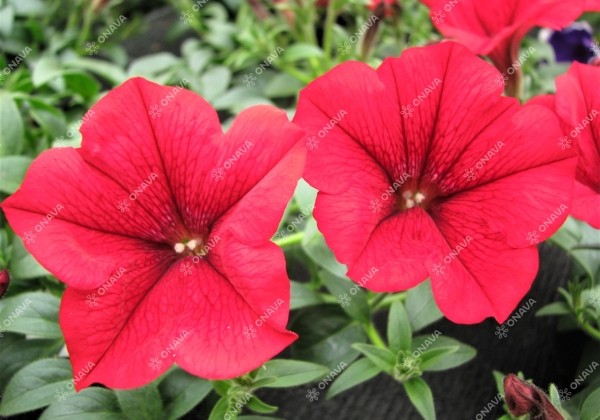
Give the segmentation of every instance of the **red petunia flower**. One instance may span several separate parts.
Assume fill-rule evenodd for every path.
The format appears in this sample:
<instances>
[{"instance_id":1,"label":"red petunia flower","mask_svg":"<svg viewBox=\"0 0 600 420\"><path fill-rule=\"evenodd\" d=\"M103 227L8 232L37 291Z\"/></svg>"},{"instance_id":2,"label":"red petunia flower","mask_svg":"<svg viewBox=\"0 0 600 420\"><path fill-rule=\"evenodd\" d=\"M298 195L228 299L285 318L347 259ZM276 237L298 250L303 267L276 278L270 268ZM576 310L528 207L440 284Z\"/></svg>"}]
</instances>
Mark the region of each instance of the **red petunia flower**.
<instances>
[{"instance_id":1,"label":"red petunia flower","mask_svg":"<svg viewBox=\"0 0 600 420\"><path fill-rule=\"evenodd\" d=\"M574 63L566 75L560 76L557 80L556 109L567 125L564 135L560 141L564 147L569 147L577 141L579 152L579 161L576 174L572 215L577 218L585 221L594 227L600 229L600 93L597 88L600 81L600 68L579 63Z\"/></svg>"},{"instance_id":2,"label":"red petunia flower","mask_svg":"<svg viewBox=\"0 0 600 420\"><path fill-rule=\"evenodd\" d=\"M507 93L516 97L520 89L522 63L527 57L519 61L519 52L521 41L527 32L537 25L556 29L560 29L575 20L584 10L585 0L490 0L486 1L476 0L421 0L431 8L430 16L435 26L445 37L454 39L462 43L478 54L488 56L499 70L507 75L508 82Z\"/></svg>"},{"instance_id":3,"label":"red petunia flower","mask_svg":"<svg viewBox=\"0 0 600 420\"><path fill-rule=\"evenodd\" d=\"M431 276L434 297L448 319L461 323L475 323L491 315L502 323L529 289L538 269L537 242L547 239L566 219L570 205L576 157L571 149L563 150L555 143L561 132L558 117L542 106L519 106L517 99L501 96L502 84L488 82L501 76L494 68L457 43L447 42L427 47L407 49L398 59L388 59L376 70L357 62L343 63L302 90L294 122L305 128L309 150L304 178L319 191L314 213L320 229L339 261L348 265L348 276L371 290L380 292L407 290ZM365 275L377 271L371 279Z\"/></svg>"},{"instance_id":4,"label":"red petunia flower","mask_svg":"<svg viewBox=\"0 0 600 420\"><path fill-rule=\"evenodd\" d=\"M60 320L71 359L77 390L98 382L116 388L133 388L150 382L175 363L192 374L211 379L232 378L259 366L294 341L297 335L286 330L289 307L289 285L282 251L270 241L304 167L305 150L298 142L303 132L287 120L285 112L268 106L256 106L240 114L227 133L223 134L216 112L202 98L180 87L164 87L138 78L127 81L98 102L84 119L82 148L52 149L41 154L31 166L20 189L1 205L13 229L24 238L25 245L39 262L68 285L61 304Z\"/></svg>"}]
</instances>

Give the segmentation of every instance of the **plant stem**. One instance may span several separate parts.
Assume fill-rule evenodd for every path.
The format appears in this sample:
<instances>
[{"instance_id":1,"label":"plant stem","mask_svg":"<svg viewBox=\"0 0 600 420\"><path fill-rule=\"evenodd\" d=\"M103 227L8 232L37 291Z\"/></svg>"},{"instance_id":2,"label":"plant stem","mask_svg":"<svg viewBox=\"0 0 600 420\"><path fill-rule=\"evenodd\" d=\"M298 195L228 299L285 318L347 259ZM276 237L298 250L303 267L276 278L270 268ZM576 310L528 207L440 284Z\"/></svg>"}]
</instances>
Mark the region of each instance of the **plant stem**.
<instances>
[{"instance_id":1,"label":"plant stem","mask_svg":"<svg viewBox=\"0 0 600 420\"><path fill-rule=\"evenodd\" d=\"M371 320L369 323L363 325L366 333L369 338L374 345L381 348L387 348L386 344L385 343L381 337L374 324L373 324Z\"/></svg>"},{"instance_id":2,"label":"plant stem","mask_svg":"<svg viewBox=\"0 0 600 420\"><path fill-rule=\"evenodd\" d=\"M303 238L304 238L304 232L298 232L293 234L274 241L277 245L283 248L288 247L290 247L301 243Z\"/></svg>"},{"instance_id":3,"label":"plant stem","mask_svg":"<svg viewBox=\"0 0 600 420\"><path fill-rule=\"evenodd\" d=\"M335 23L335 19L337 14L335 5L337 0L330 0L327 6L327 11L324 30L323 46L323 50L325 55L325 70L329 69L331 65L331 48L333 31L333 27Z\"/></svg>"}]
</instances>

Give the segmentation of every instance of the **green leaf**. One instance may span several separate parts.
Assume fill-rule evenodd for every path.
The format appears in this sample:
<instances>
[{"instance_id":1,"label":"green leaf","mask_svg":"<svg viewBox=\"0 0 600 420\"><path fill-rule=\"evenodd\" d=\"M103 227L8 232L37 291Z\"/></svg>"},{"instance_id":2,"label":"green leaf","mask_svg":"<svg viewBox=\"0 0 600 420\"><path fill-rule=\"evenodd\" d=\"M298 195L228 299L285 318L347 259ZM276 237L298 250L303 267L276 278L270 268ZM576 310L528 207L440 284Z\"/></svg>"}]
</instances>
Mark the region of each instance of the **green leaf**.
<instances>
[{"instance_id":1,"label":"green leaf","mask_svg":"<svg viewBox=\"0 0 600 420\"><path fill-rule=\"evenodd\" d=\"M2 325L5 331L18 333L26 335L33 335L42 338L49 338L54 339L63 337L58 324L58 312L60 300L56 297L47 293L38 292L25 293L3 300L2 310L0 310L0 319L4 320Z\"/></svg>"},{"instance_id":2,"label":"green leaf","mask_svg":"<svg viewBox=\"0 0 600 420\"><path fill-rule=\"evenodd\" d=\"M410 400L417 410L423 417L426 420L435 420L436 418L434 402L432 393L426 382L418 376L417 378L413 378L403 383L404 388Z\"/></svg>"},{"instance_id":3,"label":"green leaf","mask_svg":"<svg viewBox=\"0 0 600 420\"><path fill-rule=\"evenodd\" d=\"M51 356L56 353L59 349L56 341L52 340L32 339L27 339L19 335L7 333L3 333L4 337L0 338L1 345L0 348L0 395L4 393L4 389L13 375L20 369L38 359ZM61 348L63 343L59 343Z\"/></svg>"},{"instance_id":4,"label":"green leaf","mask_svg":"<svg viewBox=\"0 0 600 420\"><path fill-rule=\"evenodd\" d=\"M248 402L246 406L252 411L263 414L270 414L276 412L279 408L276 406L270 405L264 402L257 397L253 396Z\"/></svg>"},{"instance_id":5,"label":"green leaf","mask_svg":"<svg viewBox=\"0 0 600 420\"><path fill-rule=\"evenodd\" d=\"M212 384L208 381L192 375L180 369L174 369L159 383L159 390L165 404L163 418L170 420L181 418L189 412L196 406L201 403L212 390Z\"/></svg>"},{"instance_id":6,"label":"green leaf","mask_svg":"<svg viewBox=\"0 0 600 420\"><path fill-rule=\"evenodd\" d=\"M128 77L139 76L150 78L160 75L160 74L169 70L173 67L180 64L180 60L173 54L166 52L158 52L160 53L150 54L136 59L132 61L128 69Z\"/></svg>"},{"instance_id":7,"label":"green leaf","mask_svg":"<svg viewBox=\"0 0 600 420\"><path fill-rule=\"evenodd\" d=\"M13 6L15 10L15 14L19 16L41 16L45 13L47 13L48 7L42 0L9 0L9 3Z\"/></svg>"},{"instance_id":8,"label":"green leaf","mask_svg":"<svg viewBox=\"0 0 600 420\"><path fill-rule=\"evenodd\" d=\"M227 397L223 397L217 401L211 412L208 420L223 420L228 413L230 417L234 418L229 411L229 403Z\"/></svg>"},{"instance_id":9,"label":"green leaf","mask_svg":"<svg viewBox=\"0 0 600 420\"><path fill-rule=\"evenodd\" d=\"M10 36L13 30L14 16L15 15L14 10L10 5L6 5L0 9L0 34L6 37Z\"/></svg>"},{"instance_id":10,"label":"green leaf","mask_svg":"<svg viewBox=\"0 0 600 420\"><path fill-rule=\"evenodd\" d=\"M430 280L428 279L417 286L411 289L407 292L406 305L406 309L410 323L412 327L413 331L418 331L444 317L439 309L433 297Z\"/></svg>"},{"instance_id":11,"label":"green leaf","mask_svg":"<svg viewBox=\"0 0 600 420\"><path fill-rule=\"evenodd\" d=\"M303 84L295 78L285 73L280 73L270 79L264 89L264 95L269 98L276 98L295 97L297 93L303 88Z\"/></svg>"},{"instance_id":12,"label":"green leaf","mask_svg":"<svg viewBox=\"0 0 600 420\"><path fill-rule=\"evenodd\" d=\"M227 89L231 80L231 71L226 67L222 66L218 66L210 69L203 74L201 78L202 88L202 94L207 101L211 101L222 95Z\"/></svg>"},{"instance_id":13,"label":"green leaf","mask_svg":"<svg viewBox=\"0 0 600 420\"><path fill-rule=\"evenodd\" d=\"M8 383L0 405L0 415L8 416L35 410L47 406L58 398L68 398L74 391L71 368L68 359L42 359L28 365L17 372Z\"/></svg>"},{"instance_id":14,"label":"green leaf","mask_svg":"<svg viewBox=\"0 0 600 420\"><path fill-rule=\"evenodd\" d=\"M370 318L370 308L365 294L357 284L346 278L341 278L327 271L321 270L319 276L325 286L338 301L345 312L354 319L363 323L368 322Z\"/></svg>"},{"instance_id":15,"label":"green leaf","mask_svg":"<svg viewBox=\"0 0 600 420\"><path fill-rule=\"evenodd\" d=\"M447 347L441 347L429 349L419 355L421 361L420 366L423 371L426 371L433 370L431 371L448 369L447 366L452 364L452 360L450 363L446 363L446 358L450 355L457 352L460 348L457 346L451 346Z\"/></svg>"},{"instance_id":16,"label":"green leaf","mask_svg":"<svg viewBox=\"0 0 600 420\"><path fill-rule=\"evenodd\" d=\"M83 98L85 102L91 102L99 94L100 88L100 84L96 80L86 73L80 72L72 73L65 74L64 78L68 89L70 92L79 94Z\"/></svg>"},{"instance_id":17,"label":"green leaf","mask_svg":"<svg viewBox=\"0 0 600 420\"><path fill-rule=\"evenodd\" d=\"M443 363L436 363L435 366L431 366L427 369L430 371L438 371L450 369L461 365L469 361L475 357L476 353L476 349L459 341L452 338L443 336L439 332L435 332L427 336L421 336L413 337L412 352L416 351L421 353L432 349L454 347L458 347L458 350L450 354L443 358Z\"/></svg>"},{"instance_id":18,"label":"green leaf","mask_svg":"<svg viewBox=\"0 0 600 420\"><path fill-rule=\"evenodd\" d=\"M268 362L258 369L255 380L269 377L276 378L274 382L269 383L266 387L271 388L279 388L296 386L312 382L328 374L330 369L326 366L308 362L293 360L276 359Z\"/></svg>"},{"instance_id":19,"label":"green leaf","mask_svg":"<svg viewBox=\"0 0 600 420\"><path fill-rule=\"evenodd\" d=\"M38 87L42 86L47 83L56 78L62 76L64 69L59 61L56 57L46 56L38 60L35 65L32 74L32 80L34 87Z\"/></svg>"},{"instance_id":20,"label":"green leaf","mask_svg":"<svg viewBox=\"0 0 600 420\"><path fill-rule=\"evenodd\" d=\"M581 409L581 420L596 420L600 419L600 389L597 389L588 396L584 402Z\"/></svg>"},{"instance_id":21,"label":"green leaf","mask_svg":"<svg viewBox=\"0 0 600 420\"><path fill-rule=\"evenodd\" d=\"M115 392L120 406L126 417L133 419L151 419L162 420L162 401L157 387L153 382L141 388L126 390L116 390Z\"/></svg>"},{"instance_id":22,"label":"green leaf","mask_svg":"<svg viewBox=\"0 0 600 420\"><path fill-rule=\"evenodd\" d=\"M24 127L22 118L14 100L8 92L0 91L0 157L11 155L18 155L23 150L24 142Z\"/></svg>"},{"instance_id":23,"label":"green leaf","mask_svg":"<svg viewBox=\"0 0 600 420\"><path fill-rule=\"evenodd\" d=\"M345 369L329 388L327 395L327 400L359 384L369 380L383 371L372 362L372 361L367 358L361 358L353 363Z\"/></svg>"},{"instance_id":24,"label":"green leaf","mask_svg":"<svg viewBox=\"0 0 600 420\"><path fill-rule=\"evenodd\" d=\"M323 303L324 301L319 293L311 289L308 285L294 281L291 281L291 293L290 310L294 310L309 306L316 305Z\"/></svg>"},{"instance_id":25,"label":"green leaf","mask_svg":"<svg viewBox=\"0 0 600 420\"><path fill-rule=\"evenodd\" d=\"M84 58L77 58L63 63L65 67L67 67L85 70L91 72L100 76L111 82L112 84L116 85L120 84L126 80L127 76L120 67L109 62L96 59Z\"/></svg>"},{"instance_id":26,"label":"green leaf","mask_svg":"<svg viewBox=\"0 0 600 420\"><path fill-rule=\"evenodd\" d=\"M15 192L19 188L24 176L32 161L29 157L21 156L6 156L4 157L0 156L0 192L11 194ZM2 148L0 144L0 155L2 154Z\"/></svg>"},{"instance_id":27,"label":"green leaf","mask_svg":"<svg viewBox=\"0 0 600 420\"><path fill-rule=\"evenodd\" d=\"M396 353L401 350L406 350L410 349L412 340L412 332L411 327L407 313L402 302L396 301L392 303L389 314L387 326L387 336L390 348L393 353Z\"/></svg>"},{"instance_id":28,"label":"green leaf","mask_svg":"<svg viewBox=\"0 0 600 420\"><path fill-rule=\"evenodd\" d=\"M300 339L293 344L291 350L292 358L305 360L327 366L332 370L342 361L348 365L359 356L359 352L351 347L352 343L366 342L366 335L361 325L351 321L338 305L327 304L301 310L289 328L299 334Z\"/></svg>"},{"instance_id":29,"label":"green leaf","mask_svg":"<svg viewBox=\"0 0 600 420\"><path fill-rule=\"evenodd\" d=\"M346 277L346 266L338 262L330 249L325 242L323 235L319 232L314 218L309 218L307 222L302 243L302 247L306 254L316 263L331 273L342 278Z\"/></svg>"},{"instance_id":30,"label":"green leaf","mask_svg":"<svg viewBox=\"0 0 600 420\"><path fill-rule=\"evenodd\" d=\"M564 302L555 302L550 304L546 305L536 312L535 317L549 316L555 316L566 315L570 314L569 306Z\"/></svg>"},{"instance_id":31,"label":"green leaf","mask_svg":"<svg viewBox=\"0 0 600 420\"><path fill-rule=\"evenodd\" d=\"M300 179L297 185L296 189L294 193L294 199L299 207L301 212L303 212L306 214L311 213L314 209L315 202L318 191L307 183L304 179Z\"/></svg>"},{"instance_id":32,"label":"green leaf","mask_svg":"<svg viewBox=\"0 0 600 420\"><path fill-rule=\"evenodd\" d=\"M291 63L304 59L313 58L321 58L323 55L323 51L319 47L309 44L297 43L290 47L285 50L282 55L281 60L286 62Z\"/></svg>"},{"instance_id":33,"label":"green leaf","mask_svg":"<svg viewBox=\"0 0 600 420\"><path fill-rule=\"evenodd\" d=\"M393 368L396 362L396 357L394 353L388 349L384 348L377 347L373 345L361 343L356 343L351 346L356 349L366 356L373 364L382 370L389 373L393 371Z\"/></svg>"},{"instance_id":34,"label":"green leaf","mask_svg":"<svg viewBox=\"0 0 600 420\"><path fill-rule=\"evenodd\" d=\"M552 384L550 384L549 389L549 393L550 401L555 408L560 409L562 408L562 405L560 395L556 385Z\"/></svg>"},{"instance_id":35,"label":"green leaf","mask_svg":"<svg viewBox=\"0 0 600 420\"><path fill-rule=\"evenodd\" d=\"M62 420L126 420L128 419L120 410L116 395L113 391L107 389L96 387L93 387L84 389L78 393L70 396L64 401L57 401L50 405L43 413L39 420L51 420L60 418Z\"/></svg>"},{"instance_id":36,"label":"green leaf","mask_svg":"<svg viewBox=\"0 0 600 420\"><path fill-rule=\"evenodd\" d=\"M9 268L11 273L15 279L29 279L49 275L50 273L42 267L24 247L22 240L17 236L15 234L12 244L12 256Z\"/></svg>"}]
</instances>

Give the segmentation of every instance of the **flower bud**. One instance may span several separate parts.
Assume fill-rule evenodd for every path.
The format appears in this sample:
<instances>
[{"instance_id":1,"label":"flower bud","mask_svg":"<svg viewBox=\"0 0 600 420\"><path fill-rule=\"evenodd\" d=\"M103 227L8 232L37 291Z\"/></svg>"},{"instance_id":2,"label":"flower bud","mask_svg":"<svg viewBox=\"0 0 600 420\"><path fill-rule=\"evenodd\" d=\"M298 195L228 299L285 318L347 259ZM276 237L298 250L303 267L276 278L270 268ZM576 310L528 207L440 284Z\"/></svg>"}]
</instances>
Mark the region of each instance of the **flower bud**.
<instances>
[{"instance_id":1,"label":"flower bud","mask_svg":"<svg viewBox=\"0 0 600 420\"><path fill-rule=\"evenodd\" d=\"M520 379L515 374L509 374L504 379L504 384L505 400L511 414L518 416L529 414L532 420L564 420L564 418L550 402L547 395L540 389L536 386Z\"/></svg>"},{"instance_id":2,"label":"flower bud","mask_svg":"<svg viewBox=\"0 0 600 420\"><path fill-rule=\"evenodd\" d=\"M0 270L0 298L4 295L9 286L10 278L9 273L7 269L2 269L4 270Z\"/></svg>"}]
</instances>

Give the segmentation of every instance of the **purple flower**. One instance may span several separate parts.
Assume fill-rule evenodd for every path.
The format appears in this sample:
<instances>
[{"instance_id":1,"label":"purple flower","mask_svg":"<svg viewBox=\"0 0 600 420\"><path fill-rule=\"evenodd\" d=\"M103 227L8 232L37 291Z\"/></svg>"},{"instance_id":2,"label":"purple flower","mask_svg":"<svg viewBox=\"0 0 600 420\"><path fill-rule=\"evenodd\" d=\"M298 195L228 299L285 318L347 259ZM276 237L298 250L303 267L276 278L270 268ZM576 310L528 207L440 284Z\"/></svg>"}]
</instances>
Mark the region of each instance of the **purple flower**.
<instances>
[{"instance_id":1,"label":"purple flower","mask_svg":"<svg viewBox=\"0 0 600 420\"><path fill-rule=\"evenodd\" d=\"M594 51L592 37L592 27L586 22L576 22L562 30L556 31L547 28L541 30L539 36L540 40L550 43L554 50L557 62L571 62L576 61L584 63L588 63L595 56Z\"/></svg>"}]
</instances>

